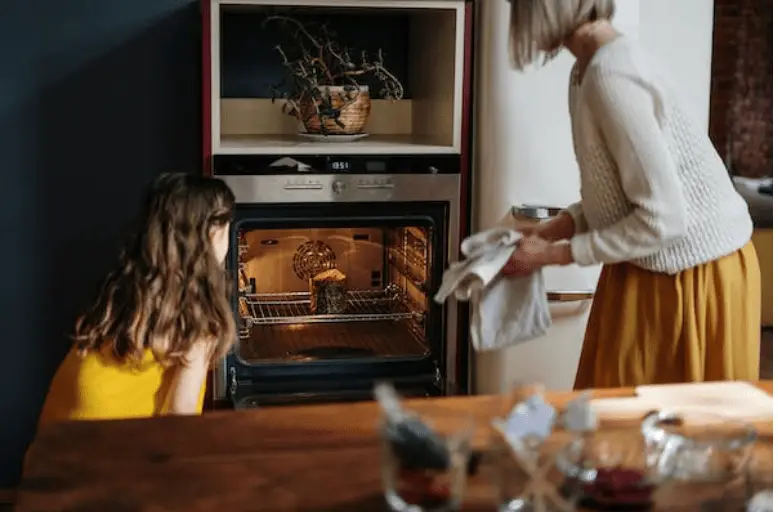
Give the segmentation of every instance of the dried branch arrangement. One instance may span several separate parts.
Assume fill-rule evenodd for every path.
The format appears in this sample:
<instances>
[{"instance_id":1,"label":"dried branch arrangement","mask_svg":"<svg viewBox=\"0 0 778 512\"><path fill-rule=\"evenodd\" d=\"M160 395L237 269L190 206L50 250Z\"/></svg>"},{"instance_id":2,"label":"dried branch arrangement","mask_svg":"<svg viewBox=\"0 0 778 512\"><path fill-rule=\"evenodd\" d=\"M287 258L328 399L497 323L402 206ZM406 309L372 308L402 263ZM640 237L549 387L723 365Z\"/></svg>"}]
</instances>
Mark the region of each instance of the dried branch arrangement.
<instances>
[{"instance_id":1,"label":"dried branch arrangement","mask_svg":"<svg viewBox=\"0 0 778 512\"><path fill-rule=\"evenodd\" d=\"M332 134L357 133L363 128L370 110L370 98L366 82L367 77L375 77L381 85L379 95L385 99L397 100L403 98L404 90L402 84L384 65L383 51L379 49L376 55L371 58L366 51L357 51L341 46L336 39L336 34L325 25L307 26L299 20L288 16L274 15L265 19L263 27L270 23L283 23L289 30L294 42L288 49L278 45L274 48L279 54L286 71L286 79L272 88L273 101L283 101L282 111L296 118L311 132L327 135Z\"/></svg>"}]
</instances>

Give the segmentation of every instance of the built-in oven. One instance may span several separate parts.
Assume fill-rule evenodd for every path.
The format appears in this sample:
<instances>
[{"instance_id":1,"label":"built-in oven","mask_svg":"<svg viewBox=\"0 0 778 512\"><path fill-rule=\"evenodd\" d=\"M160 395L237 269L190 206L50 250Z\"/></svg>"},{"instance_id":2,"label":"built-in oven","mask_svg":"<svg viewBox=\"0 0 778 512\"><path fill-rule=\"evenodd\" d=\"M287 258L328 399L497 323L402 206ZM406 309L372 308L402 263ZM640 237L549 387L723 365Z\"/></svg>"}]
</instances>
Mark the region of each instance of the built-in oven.
<instances>
[{"instance_id":1,"label":"built-in oven","mask_svg":"<svg viewBox=\"0 0 778 512\"><path fill-rule=\"evenodd\" d=\"M467 357L467 341L458 328L458 309L453 300L443 307L432 301L446 266L459 255L460 183L458 156L414 156L292 157L216 157L215 172L235 193L237 204L228 263L235 282L235 309L240 331L233 350L216 373L215 388L217 398L229 398L237 407L306 402L368 399L375 380L391 380L408 395L438 395L467 390L467 373L462 360Z\"/></svg>"}]
</instances>

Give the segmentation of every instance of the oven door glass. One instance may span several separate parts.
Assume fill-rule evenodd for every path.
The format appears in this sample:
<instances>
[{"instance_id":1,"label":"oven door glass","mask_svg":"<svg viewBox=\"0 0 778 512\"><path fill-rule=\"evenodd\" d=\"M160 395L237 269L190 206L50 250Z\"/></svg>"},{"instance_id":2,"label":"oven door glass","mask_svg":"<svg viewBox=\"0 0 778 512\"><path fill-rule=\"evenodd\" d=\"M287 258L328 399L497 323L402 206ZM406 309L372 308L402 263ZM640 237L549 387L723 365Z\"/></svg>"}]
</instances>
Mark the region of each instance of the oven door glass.
<instances>
[{"instance_id":1,"label":"oven door glass","mask_svg":"<svg viewBox=\"0 0 778 512\"><path fill-rule=\"evenodd\" d=\"M235 224L232 257L236 274L239 341L236 354L244 364L299 363L328 360L403 359L439 358L442 347L442 311L431 299L440 283L446 249L447 203L349 203L345 204L321 204L238 206Z\"/></svg>"}]
</instances>

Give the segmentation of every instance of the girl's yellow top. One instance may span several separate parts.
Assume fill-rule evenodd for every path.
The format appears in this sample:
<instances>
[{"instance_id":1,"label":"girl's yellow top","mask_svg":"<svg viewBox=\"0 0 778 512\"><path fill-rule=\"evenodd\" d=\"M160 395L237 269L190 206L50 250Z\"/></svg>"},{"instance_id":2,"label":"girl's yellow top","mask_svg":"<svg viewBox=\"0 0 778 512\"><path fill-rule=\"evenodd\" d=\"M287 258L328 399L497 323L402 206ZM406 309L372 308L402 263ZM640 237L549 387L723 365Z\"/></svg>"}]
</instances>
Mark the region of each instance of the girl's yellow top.
<instances>
[{"instance_id":1,"label":"girl's yellow top","mask_svg":"<svg viewBox=\"0 0 778 512\"><path fill-rule=\"evenodd\" d=\"M120 362L113 356L110 344L105 344L101 350L88 352L85 357L80 357L75 348L71 349L57 371L51 384L38 425L67 420L86 420L140 418L165 414L165 402L175 371L174 367L166 368L155 359L151 351L147 349L141 365ZM200 395L198 412L202 412L205 387L204 381Z\"/></svg>"}]
</instances>

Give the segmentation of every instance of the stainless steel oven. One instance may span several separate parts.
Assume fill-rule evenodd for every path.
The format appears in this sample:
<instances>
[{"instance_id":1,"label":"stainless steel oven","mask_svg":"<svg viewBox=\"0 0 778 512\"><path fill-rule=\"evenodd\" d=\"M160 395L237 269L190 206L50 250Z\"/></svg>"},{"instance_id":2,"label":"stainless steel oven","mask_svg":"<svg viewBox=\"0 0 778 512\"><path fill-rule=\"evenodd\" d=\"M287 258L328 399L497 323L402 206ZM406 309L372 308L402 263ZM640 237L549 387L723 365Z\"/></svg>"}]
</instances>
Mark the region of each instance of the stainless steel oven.
<instances>
[{"instance_id":1,"label":"stainless steel oven","mask_svg":"<svg viewBox=\"0 0 778 512\"><path fill-rule=\"evenodd\" d=\"M214 391L216 399L229 399L238 407L320 401L369 399L372 384L379 379L391 380L408 395L443 395L467 390L467 344L454 300L441 307L432 300L447 265L458 257L460 238L460 190L459 155L380 156L216 157L214 172L230 186L237 198L236 217L231 229L229 264L235 283L235 310L240 332L233 351L215 373Z\"/></svg>"}]
</instances>

